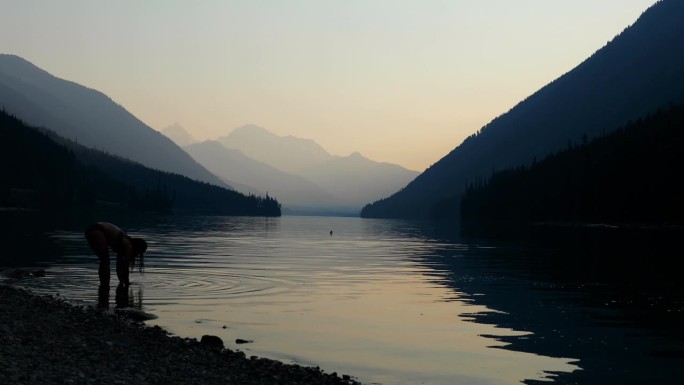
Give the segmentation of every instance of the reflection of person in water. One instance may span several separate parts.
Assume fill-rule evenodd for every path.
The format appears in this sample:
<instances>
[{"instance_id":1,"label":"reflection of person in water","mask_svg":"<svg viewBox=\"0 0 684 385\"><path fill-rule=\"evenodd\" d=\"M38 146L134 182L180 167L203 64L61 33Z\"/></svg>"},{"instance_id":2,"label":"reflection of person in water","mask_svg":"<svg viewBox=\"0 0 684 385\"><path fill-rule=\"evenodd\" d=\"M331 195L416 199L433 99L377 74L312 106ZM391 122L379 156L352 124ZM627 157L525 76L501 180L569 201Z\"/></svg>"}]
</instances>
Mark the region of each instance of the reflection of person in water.
<instances>
[{"instance_id":1,"label":"reflection of person in water","mask_svg":"<svg viewBox=\"0 0 684 385\"><path fill-rule=\"evenodd\" d=\"M136 295L134 297L133 286L126 286L119 282L115 292L115 300L116 308L120 309L123 308L130 308L134 307L141 308L143 300L142 295L142 289L138 286ZM110 304L109 303L110 296L109 287L103 287L101 286L98 291L98 303L101 308L108 308Z\"/></svg>"},{"instance_id":2,"label":"reflection of person in water","mask_svg":"<svg viewBox=\"0 0 684 385\"><path fill-rule=\"evenodd\" d=\"M144 267L143 256L147 248L147 242L141 238L134 238L129 236L118 227L110 223L104 222L98 222L89 226L85 231L85 237L94 253L99 257L99 267L98 272L100 283L100 290L109 290L110 276L110 265L109 250L110 248L117 253L116 264L116 268L117 276L121 284L125 287L130 286L129 275L129 266L131 270L135 267L136 260L139 256L138 266L141 273Z\"/></svg>"},{"instance_id":3,"label":"reflection of person in water","mask_svg":"<svg viewBox=\"0 0 684 385\"><path fill-rule=\"evenodd\" d=\"M140 286L136 286L136 293L133 293L133 286L125 286L120 283L116 288L116 297L113 298L117 308L132 308L130 307L142 308L142 289ZM104 303L109 307L109 291L107 291L107 299ZM99 302L102 303L102 298Z\"/></svg>"},{"instance_id":4,"label":"reflection of person in water","mask_svg":"<svg viewBox=\"0 0 684 385\"><path fill-rule=\"evenodd\" d=\"M132 296L132 291L131 286L127 287L122 284L119 284L116 289L115 303L117 308L121 308L132 307L134 303ZM108 297L107 299L107 305L108 303Z\"/></svg>"}]
</instances>

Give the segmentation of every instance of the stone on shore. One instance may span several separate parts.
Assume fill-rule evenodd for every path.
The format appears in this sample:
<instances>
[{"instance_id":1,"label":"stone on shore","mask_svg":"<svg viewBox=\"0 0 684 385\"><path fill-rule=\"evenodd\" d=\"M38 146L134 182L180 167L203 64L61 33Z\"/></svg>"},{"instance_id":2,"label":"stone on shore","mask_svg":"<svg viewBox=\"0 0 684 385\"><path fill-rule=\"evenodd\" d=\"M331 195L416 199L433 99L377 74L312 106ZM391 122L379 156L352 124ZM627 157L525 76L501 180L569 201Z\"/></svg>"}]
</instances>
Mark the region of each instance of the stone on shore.
<instances>
[{"instance_id":1,"label":"stone on shore","mask_svg":"<svg viewBox=\"0 0 684 385\"><path fill-rule=\"evenodd\" d=\"M203 335L201 338L200 343L212 349L219 350L223 349L224 345L223 340L219 337L211 335Z\"/></svg>"}]
</instances>

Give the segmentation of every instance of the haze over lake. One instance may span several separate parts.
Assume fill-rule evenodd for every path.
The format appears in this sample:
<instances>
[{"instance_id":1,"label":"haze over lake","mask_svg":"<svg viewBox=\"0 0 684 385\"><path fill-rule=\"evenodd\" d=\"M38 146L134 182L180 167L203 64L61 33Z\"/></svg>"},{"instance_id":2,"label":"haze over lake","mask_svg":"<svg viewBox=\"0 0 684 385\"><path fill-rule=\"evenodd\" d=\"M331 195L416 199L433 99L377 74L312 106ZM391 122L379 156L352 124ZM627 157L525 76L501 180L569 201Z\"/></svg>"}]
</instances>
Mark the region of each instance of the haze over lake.
<instances>
[{"instance_id":1,"label":"haze over lake","mask_svg":"<svg viewBox=\"0 0 684 385\"><path fill-rule=\"evenodd\" d=\"M647 328L636 328L616 303L624 300L611 291L614 285L597 282L578 287L547 273L530 257L534 254L523 242L509 242L463 237L456 226L389 220L287 216L279 218L213 217L162 217L129 224L128 232L145 237L149 243L145 275L132 274L128 303L158 317L147 324L157 324L178 335L195 339L209 333L221 337L228 347L253 355L314 366L358 377L364 383L403 384L517 384L522 381L555 378L551 373L562 373L559 384L582 378L584 383L601 383L607 375L623 383L642 383L643 379L682 380L668 358L652 358L647 344L658 343L666 351L684 351L682 340L669 340L667 328L655 335ZM97 261L88 249L80 230L48 231L46 244L31 251L49 273L43 278L12 282L92 306L97 305ZM115 308L115 289L112 285L110 305ZM653 314L663 305L650 303ZM236 339L251 340L248 344L235 344Z\"/></svg>"}]
</instances>

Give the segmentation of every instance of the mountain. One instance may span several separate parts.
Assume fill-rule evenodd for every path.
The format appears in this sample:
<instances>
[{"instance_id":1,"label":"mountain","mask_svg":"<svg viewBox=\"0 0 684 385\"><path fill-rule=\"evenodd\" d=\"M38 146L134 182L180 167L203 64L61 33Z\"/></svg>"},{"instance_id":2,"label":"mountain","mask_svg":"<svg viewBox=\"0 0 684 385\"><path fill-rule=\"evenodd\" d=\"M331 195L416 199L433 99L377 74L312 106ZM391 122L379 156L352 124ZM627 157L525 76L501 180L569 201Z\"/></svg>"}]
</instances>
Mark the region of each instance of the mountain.
<instances>
[{"instance_id":1,"label":"mountain","mask_svg":"<svg viewBox=\"0 0 684 385\"><path fill-rule=\"evenodd\" d=\"M491 175L493 171L530 163L569 145L600 136L625 124L631 120L636 120L663 107L684 102L684 51L681 46L684 39L684 2L677 0L663 0L652 6L632 25L578 66L538 91L504 114L496 118L457 147L397 193L368 205L361 211L364 217L421 218L458 218L461 197L468 182L478 181Z\"/></svg>"},{"instance_id":2,"label":"mountain","mask_svg":"<svg viewBox=\"0 0 684 385\"><path fill-rule=\"evenodd\" d=\"M130 159L152 168L181 174L192 178L225 187L223 182L200 165L168 138L149 127L101 92L56 77L17 56L0 54L0 108L15 115L30 125L49 128L61 136L75 141L88 147L95 148Z\"/></svg>"},{"instance_id":3,"label":"mountain","mask_svg":"<svg viewBox=\"0 0 684 385\"><path fill-rule=\"evenodd\" d=\"M56 212L71 219L78 215L92 216L102 212L119 214L129 212L158 212L167 213L171 211L208 214L239 215L279 216L281 212L278 202L268 197L247 196L225 188L193 180L181 175L150 169L134 162L86 147L57 135L48 129L32 127L0 110L0 174L4 176L0 181L0 210L28 211L33 212Z\"/></svg>"},{"instance_id":4,"label":"mountain","mask_svg":"<svg viewBox=\"0 0 684 385\"><path fill-rule=\"evenodd\" d=\"M344 198L360 208L366 203L386 196L396 191L414 179L419 173L394 164L377 162L364 157L359 152L355 152L345 157L335 157L327 162L312 166L297 173L331 193Z\"/></svg>"},{"instance_id":5,"label":"mountain","mask_svg":"<svg viewBox=\"0 0 684 385\"><path fill-rule=\"evenodd\" d=\"M681 182L680 171L684 165L684 105L679 105L636 121L607 135L551 155L529 167L521 167L496 172L486 183L469 186L462 200L461 218L463 222L488 223L520 223L527 222L680 224L684 223L684 186Z\"/></svg>"},{"instance_id":6,"label":"mountain","mask_svg":"<svg viewBox=\"0 0 684 385\"><path fill-rule=\"evenodd\" d=\"M263 194L265 191L270 196L277 198L283 205L283 210L288 213L335 212L348 212L357 215L362 205L355 206L336 196L325 191L315 184L300 176L287 173L269 165L253 159L245 155L239 150L227 148L217 141L207 141L183 147L185 151L189 153L193 158L212 172L234 186L243 185L247 193Z\"/></svg>"},{"instance_id":7,"label":"mountain","mask_svg":"<svg viewBox=\"0 0 684 385\"><path fill-rule=\"evenodd\" d=\"M161 130L161 133L170 139L180 147L186 146L198 142L198 140L185 130L186 129L177 122Z\"/></svg>"},{"instance_id":8,"label":"mountain","mask_svg":"<svg viewBox=\"0 0 684 385\"><path fill-rule=\"evenodd\" d=\"M244 154L251 158L267 164L289 173L296 173L304 169L330 160L332 156L313 140L297 138L293 136L278 136L263 128L253 125L246 125L233 130L230 134L217 139L221 144L228 148L239 150Z\"/></svg>"},{"instance_id":9,"label":"mountain","mask_svg":"<svg viewBox=\"0 0 684 385\"><path fill-rule=\"evenodd\" d=\"M213 143L210 151L206 142L201 146L190 146L184 147L198 162L234 185L238 183L274 194L282 202L285 209L305 210L309 213L329 213L328 208L337 214L356 215L365 203L390 194L414 179L418 173L393 164L376 162L366 158L357 152L345 157L333 156L313 140L275 135L264 128L253 125L246 125L236 129L228 135L216 139L226 150L220 148Z\"/></svg>"}]
</instances>

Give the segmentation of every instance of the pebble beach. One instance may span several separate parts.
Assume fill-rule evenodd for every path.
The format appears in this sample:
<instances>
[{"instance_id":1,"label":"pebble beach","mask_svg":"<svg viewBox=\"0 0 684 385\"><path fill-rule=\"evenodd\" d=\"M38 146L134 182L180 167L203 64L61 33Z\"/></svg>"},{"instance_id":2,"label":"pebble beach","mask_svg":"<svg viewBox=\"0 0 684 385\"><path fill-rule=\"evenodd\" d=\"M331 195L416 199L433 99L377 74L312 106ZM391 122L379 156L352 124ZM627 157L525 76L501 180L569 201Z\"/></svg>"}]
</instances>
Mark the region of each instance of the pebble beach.
<instances>
[{"instance_id":1,"label":"pebble beach","mask_svg":"<svg viewBox=\"0 0 684 385\"><path fill-rule=\"evenodd\" d=\"M207 338L213 344L171 335L159 326L151 327L111 310L88 306L78 306L58 297L37 295L27 290L0 284L0 384L255 384L301 384L360 385L352 376L324 372L320 368L301 366L263 358L246 356L243 352L227 349L215 343L215 339Z\"/></svg>"}]
</instances>

